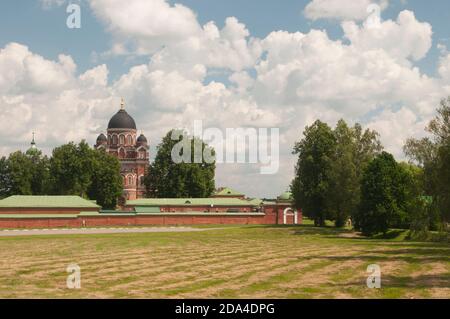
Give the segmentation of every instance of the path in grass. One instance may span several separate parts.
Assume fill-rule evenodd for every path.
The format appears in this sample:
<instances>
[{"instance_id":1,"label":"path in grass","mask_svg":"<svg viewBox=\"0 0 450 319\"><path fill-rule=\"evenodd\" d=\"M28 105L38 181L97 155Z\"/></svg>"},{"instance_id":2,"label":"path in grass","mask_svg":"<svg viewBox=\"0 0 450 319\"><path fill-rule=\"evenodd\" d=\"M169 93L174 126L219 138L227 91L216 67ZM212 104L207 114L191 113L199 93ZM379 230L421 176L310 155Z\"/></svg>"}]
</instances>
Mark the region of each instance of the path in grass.
<instances>
[{"instance_id":1,"label":"path in grass","mask_svg":"<svg viewBox=\"0 0 450 319\"><path fill-rule=\"evenodd\" d=\"M351 237L331 228L321 229L310 226L284 227L249 226L209 230L205 232L120 234L64 235L0 238L0 298L26 297L62 298L77 297L199 298L379 298L450 298L450 247L445 244L363 239ZM78 290L66 289L66 266L76 262L81 268L82 289ZM374 263L380 265L382 273L382 289L370 289L366 288L367 266Z\"/></svg>"}]
</instances>

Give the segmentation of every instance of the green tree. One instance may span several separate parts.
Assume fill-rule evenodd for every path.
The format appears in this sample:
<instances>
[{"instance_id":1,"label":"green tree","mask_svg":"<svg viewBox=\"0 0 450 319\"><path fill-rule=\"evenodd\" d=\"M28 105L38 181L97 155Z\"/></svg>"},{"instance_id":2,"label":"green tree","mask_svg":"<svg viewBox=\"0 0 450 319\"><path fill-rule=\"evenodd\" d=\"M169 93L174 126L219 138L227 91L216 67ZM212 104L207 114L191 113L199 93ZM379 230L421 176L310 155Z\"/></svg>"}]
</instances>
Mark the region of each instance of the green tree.
<instances>
[{"instance_id":1,"label":"green tree","mask_svg":"<svg viewBox=\"0 0 450 319\"><path fill-rule=\"evenodd\" d=\"M25 154L30 160L32 164L32 169L31 190L33 195L45 195L49 193L50 189L50 161L48 157L42 154L41 150L33 149L29 149Z\"/></svg>"},{"instance_id":2,"label":"green tree","mask_svg":"<svg viewBox=\"0 0 450 319\"><path fill-rule=\"evenodd\" d=\"M95 199L97 203L105 209L114 209L117 205L118 198L119 198L123 191L123 182L120 173L120 163L118 159L102 150L92 150L93 153L91 158L93 161L92 165L93 169L91 179L91 183L88 190L89 199Z\"/></svg>"},{"instance_id":3,"label":"green tree","mask_svg":"<svg viewBox=\"0 0 450 319\"><path fill-rule=\"evenodd\" d=\"M336 138L332 130L327 124L317 120L303 132L304 138L295 144L293 154L298 154L298 159L295 170L295 177L291 185L291 189L296 207L301 208L306 217L313 218L315 226L324 226L326 218L330 216L327 198L330 188L332 163L336 147Z\"/></svg>"},{"instance_id":4,"label":"green tree","mask_svg":"<svg viewBox=\"0 0 450 319\"><path fill-rule=\"evenodd\" d=\"M53 149L53 155L50 161L50 172L52 184L52 193L60 195L76 195L96 200L98 204L105 208L111 209L116 207L118 198L122 193L123 189L123 182L120 173L120 163L118 159L102 150L93 150L85 141L81 141L79 144L69 143Z\"/></svg>"},{"instance_id":5,"label":"green tree","mask_svg":"<svg viewBox=\"0 0 450 319\"><path fill-rule=\"evenodd\" d=\"M1 159L0 157L0 199L4 198L11 195L12 183L12 179L11 172L8 159L6 157L2 157Z\"/></svg>"},{"instance_id":6,"label":"green tree","mask_svg":"<svg viewBox=\"0 0 450 319\"><path fill-rule=\"evenodd\" d=\"M53 155L50 161L50 173L52 180L52 193L62 195L78 195L83 197L87 197L87 193L91 183L94 169L93 151L84 140L77 145L72 142L53 149Z\"/></svg>"},{"instance_id":7,"label":"green tree","mask_svg":"<svg viewBox=\"0 0 450 319\"><path fill-rule=\"evenodd\" d=\"M361 200L357 214L355 216L355 228L359 230L365 235L373 235L381 232L386 233L389 227L400 227L405 226L408 222L407 210L411 186L412 182L408 173L405 168L398 164L390 153L383 152L370 162L363 174L361 185Z\"/></svg>"},{"instance_id":8,"label":"green tree","mask_svg":"<svg viewBox=\"0 0 450 319\"><path fill-rule=\"evenodd\" d=\"M337 125L334 131L334 135L336 140L336 147L330 167L330 188L326 191L327 195L326 199L328 208L331 215L330 218L334 220L336 228L344 226L349 216L354 214L355 208L357 207L359 198L359 186L356 157L356 138L354 130L348 127L344 120L340 120Z\"/></svg>"},{"instance_id":9,"label":"green tree","mask_svg":"<svg viewBox=\"0 0 450 319\"><path fill-rule=\"evenodd\" d=\"M21 195L42 195L47 193L49 182L49 161L47 157L43 156L41 152L37 150L33 150L33 152L29 151L25 153L18 151L10 154L8 159L2 158L0 165L0 173L1 185L0 196Z\"/></svg>"},{"instance_id":10,"label":"green tree","mask_svg":"<svg viewBox=\"0 0 450 319\"><path fill-rule=\"evenodd\" d=\"M418 164L423 170L423 190L424 196L429 196L431 201L429 213L431 216L425 214L419 215L431 222L425 228L438 228L438 225L433 225L437 219L433 217L438 212L440 221L438 222L442 227L450 221L450 97L441 101L440 106L437 110L437 115L429 124L426 130L431 136L420 140L414 139L409 139L404 146L404 152L411 161ZM416 221L416 224L426 225L426 223Z\"/></svg>"},{"instance_id":11,"label":"green tree","mask_svg":"<svg viewBox=\"0 0 450 319\"><path fill-rule=\"evenodd\" d=\"M310 214L310 209L315 211L321 207L323 217L318 216L317 224L324 224L319 220L325 217L335 221L336 227L342 227L349 217L356 213L360 197L360 183L363 171L368 164L383 149L378 138L378 133L369 129L363 130L361 125L357 123L353 127L349 127L345 121L341 119L333 131L323 123L318 121L313 125L314 129L307 128L304 139L296 145L294 152L299 154L299 159L296 170L296 177L292 184L292 189L297 206L305 210L306 205L314 204L314 208L306 208L306 214ZM317 213L312 213L310 217L314 218ZM306 184L313 188L307 189Z\"/></svg>"},{"instance_id":12,"label":"green tree","mask_svg":"<svg viewBox=\"0 0 450 319\"><path fill-rule=\"evenodd\" d=\"M194 198L209 197L213 192L215 188L214 178L215 174L214 150L205 143L199 139L188 136L185 132L178 130L171 130L166 135L158 146L156 156L154 162L150 165L148 173L145 179L147 190L147 196L151 197L168 198L190 197ZM177 155L185 155L185 162L176 163L172 158L172 151L178 149L180 145L185 145ZM211 160L206 160L202 156L199 160L195 161L196 154L195 149L202 152L200 154L211 154ZM181 144L184 140L185 144Z\"/></svg>"},{"instance_id":13,"label":"green tree","mask_svg":"<svg viewBox=\"0 0 450 319\"><path fill-rule=\"evenodd\" d=\"M8 164L11 176L11 188L10 193L16 195L32 195L33 193L32 189L33 173L33 163L31 159L25 154L20 151L15 152L10 154L8 158Z\"/></svg>"}]
</instances>

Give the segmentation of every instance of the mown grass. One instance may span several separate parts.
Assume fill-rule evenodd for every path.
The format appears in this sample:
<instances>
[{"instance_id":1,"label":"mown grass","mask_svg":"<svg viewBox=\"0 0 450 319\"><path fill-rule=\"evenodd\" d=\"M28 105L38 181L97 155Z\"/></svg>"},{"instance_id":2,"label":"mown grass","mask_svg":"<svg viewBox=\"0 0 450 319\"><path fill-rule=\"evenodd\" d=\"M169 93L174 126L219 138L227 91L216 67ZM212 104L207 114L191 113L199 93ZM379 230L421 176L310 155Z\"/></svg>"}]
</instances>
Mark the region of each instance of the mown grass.
<instances>
[{"instance_id":1,"label":"mown grass","mask_svg":"<svg viewBox=\"0 0 450 319\"><path fill-rule=\"evenodd\" d=\"M0 237L0 298L90 298L332 298L450 298L450 246L443 243L404 241L394 236L390 239L377 238L369 239L355 236L348 229L316 228L308 222L301 226L245 226L210 229L203 232L67 235L16 237ZM66 288L66 266L76 262L81 268L81 289L73 290ZM382 289L370 289L366 287L367 266L374 263L380 265L382 274Z\"/></svg>"}]
</instances>

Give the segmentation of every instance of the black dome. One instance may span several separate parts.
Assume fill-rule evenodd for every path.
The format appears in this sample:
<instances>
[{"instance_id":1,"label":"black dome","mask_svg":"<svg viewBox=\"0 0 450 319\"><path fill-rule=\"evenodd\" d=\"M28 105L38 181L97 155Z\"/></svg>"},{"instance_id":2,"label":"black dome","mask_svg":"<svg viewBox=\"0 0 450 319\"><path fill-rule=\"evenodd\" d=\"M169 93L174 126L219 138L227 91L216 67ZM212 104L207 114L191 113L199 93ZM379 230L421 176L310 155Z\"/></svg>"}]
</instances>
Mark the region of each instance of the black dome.
<instances>
[{"instance_id":1,"label":"black dome","mask_svg":"<svg viewBox=\"0 0 450 319\"><path fill-rule=\"evenodd\" d=\"M136 129L136 125L134 120L125 110L121 109L111 118L108 125L108 129L116 129L114 128L121 129Z\"/></svg>"},{"instance_id":2,"label":"black dome","mask_svg":"<svg viewBox=\"0 0 450 319\"><path fill-rule=\"evenodd\" d=\"M107 137L102 133L98 136L97 141L98 142L107 142Z\"/></svg>"},{"instance_id":3,"label":"black dome","mask_svg":"<svg viewBox=\"0 0 450 319\"><path fill-rule=\"evenodd\" d=\"M146 137L142 134L138 137L137 142L142 143L147 143L147 141Z\"/></svg>"}]
</instances>

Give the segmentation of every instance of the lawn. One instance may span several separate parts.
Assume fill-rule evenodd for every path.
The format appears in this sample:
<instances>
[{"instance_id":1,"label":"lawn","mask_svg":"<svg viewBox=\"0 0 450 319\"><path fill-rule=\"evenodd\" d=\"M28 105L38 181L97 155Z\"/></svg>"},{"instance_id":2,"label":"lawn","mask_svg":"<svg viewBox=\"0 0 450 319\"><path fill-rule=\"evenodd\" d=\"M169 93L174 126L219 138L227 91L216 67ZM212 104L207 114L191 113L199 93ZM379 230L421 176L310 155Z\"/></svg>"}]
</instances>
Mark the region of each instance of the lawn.
<instances>
[{"instance_id":1,"label":"lawn","mask_svg":"<svg viewBox=\"0 0 450 319\"><path fill-rule=\"evenodd\" d=\"M359 238L350 232L331 228L316 228L310 225L290 227L249 226L207 230L203 232L131 234L0 237L0 298L80 298L124 298L128 297L141 298L450 298L450 248L448 244ZM73 290L66 288L66 266L76 262L81 268L81 289ZM370 289L366 287L367 269L368 264L378 264L381 268L382 289Z\"/></svg>"}]
</instances>

